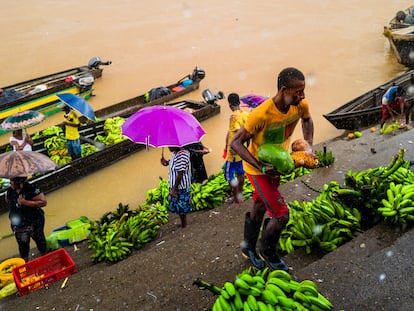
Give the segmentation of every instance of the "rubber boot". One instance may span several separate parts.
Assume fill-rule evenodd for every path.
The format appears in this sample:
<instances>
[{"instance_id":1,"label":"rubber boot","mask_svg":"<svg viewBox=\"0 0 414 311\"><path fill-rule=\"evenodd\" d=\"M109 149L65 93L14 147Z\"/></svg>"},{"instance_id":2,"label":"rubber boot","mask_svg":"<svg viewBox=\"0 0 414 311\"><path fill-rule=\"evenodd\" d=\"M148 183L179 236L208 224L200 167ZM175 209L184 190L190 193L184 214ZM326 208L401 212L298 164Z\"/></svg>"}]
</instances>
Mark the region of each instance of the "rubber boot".
<instances>
[{"instance_id":1,"label":"rubber boot","mask_svg":"<svg viewBox=\"0 0 414 311\"><path fill-rule=\"evenodd\" d=\"M261 260L256 251L256 245L260 231L261 223L255 222L251 220L250 216L250 212L247 212L245 217L244 234L244 241L245 245L242 249L242 254L244 258L249 259L254 267L261 270L265 268L265 261Z\"/></svg>"},{"instance_id":2,"label":"rubber boot","mask_svg":"<svg viewBox=\"0 0 414 311\"><path fill-rule=\"evenodd\" d=\"M266 229L267 225L270 220L269 218L265 219L261 237L261 245L259 253L260 258L267 263L270 268L274 270L281 270L288 271L289 269L287 265L277 254L277 243L279 239L279 235L276 234L270 235Z\"/></svg>"}]
</instances>

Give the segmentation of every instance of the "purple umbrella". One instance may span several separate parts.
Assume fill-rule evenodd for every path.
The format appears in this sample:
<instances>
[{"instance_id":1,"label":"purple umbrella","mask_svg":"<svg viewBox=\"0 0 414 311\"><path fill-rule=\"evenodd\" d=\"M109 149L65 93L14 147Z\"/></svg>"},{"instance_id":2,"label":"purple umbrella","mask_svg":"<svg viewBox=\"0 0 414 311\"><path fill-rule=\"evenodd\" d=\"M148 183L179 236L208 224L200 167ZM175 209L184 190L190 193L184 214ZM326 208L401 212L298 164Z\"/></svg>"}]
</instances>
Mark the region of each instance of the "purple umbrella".
<instances>
[{"instance_id":1,"label":"purple umbrella","mask_svg":"<svg viewBox=\"0 0 414 311\"><path fill-rule=\"evenodd\" d=\"M252 94L247 94L249 95L242 96L240 99L242 102L251 108L255 108L268 98L264 96Z\"/></svg>"},{"instance_id":2,"label":"purple umbrella","mask_svg":"<svg viewBox=\"0 0 414 311\"><path fill-rule=\"evenodd\" d=\"M206 133L196 118L190 113L178 108L171 106L152 106L141 109L128 118L122 126L122 134L126 136L135 143L145 144L148 150L148 146L159 147L181 147L192 143L199 142Z\"/></svg>"}]
</instances>

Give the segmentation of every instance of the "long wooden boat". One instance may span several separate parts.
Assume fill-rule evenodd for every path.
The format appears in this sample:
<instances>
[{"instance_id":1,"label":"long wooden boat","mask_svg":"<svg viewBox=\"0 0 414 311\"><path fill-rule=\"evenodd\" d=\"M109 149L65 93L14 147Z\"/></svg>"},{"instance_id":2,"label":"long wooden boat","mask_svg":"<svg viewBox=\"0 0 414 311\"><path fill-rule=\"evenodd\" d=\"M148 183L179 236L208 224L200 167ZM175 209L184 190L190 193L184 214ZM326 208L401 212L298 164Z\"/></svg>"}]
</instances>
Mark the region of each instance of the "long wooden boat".
<instances>
[{"instance_id":1,"label":"long wooden boat","mask_svg":"<svg viewBox=\"0 0 414 311\"><path fill-rule=\"evenodd\" d=\"M414 5L406 9L398 11L394 17L390 21L387 26L384 26L383 35L387 38L389 42L390 48L399 63L407 67L414 67L414 19L413 15ZM405 19L406 15L409 20Z\"/></svg>"},{"instance_id":2,"label":"long wooden boat","mask_svg":"<svg viewBox=\"0 0 414 311\"><path fill-rule=\"evenodd\" d=\"M363 94L328 113L323 115L324 117L338 129L353 130L365 128L380 123L382 111L381 108L383 94L387 91L389 87L397 85L404 87L407 91L407 98L411 104L414 100L414 93L411 91L414 86L414 69L407 72Z\"/></svg>"},{"instance_id":3,"label":"long wooden boat","mask_svg":"<svg viewBox=\"0 0 414 311\"><path fill-rule=\"evenodd\" d=\"M398 62L403 65L407 67L414 67L414 26L398 29L393 30L388 27L384 27L384 35L388 40L392 51L396 57Z\"/></svg>"},{"instance_id":4,"label":"long wooden boat","mask_svg":"<svg viewBox=\"0 0 414 311\"><path fill-rule=\"evenodd\" d=\"M125 140L116 144L108 146L97 152L73 161L71 163L62 166L51 172L35 177L30 180L31 183L36 183L45 193L49 193L103 168L108 166L136 152L145 148L145 146L131 142L130 140ZM132 99L116 104L110 107L118 106L122 108L117 115L114 110L109 107L98 113L106 118L118 116L126 118L135 112L145 107L158 104L163 104L172 105L188 111L194 115L200 122L212 117L220 113L220 107L215 101L203 102L205 101L183 100L171 103L165 99L170 98L175 99L198 88L200 81L204 76L199 69L195 69L192 75L187 76L185 79L194 78L193 83L185 88L153 101L149 102L140 102L146 94L135 97L135 101ZM85 125L79 128L80 136L89 140L94 140L96 136L105 134L104 127L105 120L104 119L95 123ZM34 140L33 150L47 154L44 144L45 137ZM0 210L7 210L4 199L6 189L0 189ZM5 152L9 145L4 145L0 147L0 152ZM182 84L182 79L174 85L179 86ZM124 104L130 102L130 106L128 109ZM168 87L174 89L172 84Z\"/></svg>"},{"instance_id":5,"label":"long wooden boat","mask_svg":"<svg viewBox=\"0 0 414 311\"><path fill-rule=\"evenodd\" d=\"M48 116L60 110L56 107L60 102L59 98L55 94L59 92L78 94L85 98L89 98L92 93L94 80L101 77L103 72L102 65L110 65L111 61L104 62L98 57L94 57L89 60L87 65L77 67L22 82L15 84L1 87L2 92L0 95L0 123L9 116L21 111L30 110L36 110ZM6 131L0 131L3 135Z\"/></svg>"}]
</instances>

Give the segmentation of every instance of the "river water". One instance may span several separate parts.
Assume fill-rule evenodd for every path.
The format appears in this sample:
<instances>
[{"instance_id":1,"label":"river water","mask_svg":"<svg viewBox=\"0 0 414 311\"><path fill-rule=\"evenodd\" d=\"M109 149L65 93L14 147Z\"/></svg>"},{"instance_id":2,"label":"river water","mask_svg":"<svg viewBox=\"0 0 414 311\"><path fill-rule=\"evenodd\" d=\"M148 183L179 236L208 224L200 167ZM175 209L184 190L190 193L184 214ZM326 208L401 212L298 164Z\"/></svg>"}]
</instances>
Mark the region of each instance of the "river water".
<instances>
[{"instance_id":1,"label":"river water","mask_svg":"<svg viewBox=\"0 0 414 311\"><path fill-rule=\"evenodd\" d=\"M275 94L277 73L284 68L292 65L303 71L307 79L306 96L309 100L315 125L314 143L318 143L342 134L321 116L364 92L404 72L405 68L397 63L381 30L396 12L411 5L411 1L345 0L328 1L324 0L263 1L245 0L174 1L162 0L143 1L73 0L60 1L46 0L3 0L0 15L0 31L2 42L0 49L0 85L4 86L51 73L86 64L93 55L113 62L111 66L104 68L103 77L94 84L96 96L89 101L95 110L135 96L155 87L169 84L190 73L196 65L207 71L199 90L186 97L202 100L202 90L208 88L215 93L222 90L226 95L232 92L243 94L254 93L269 96ZM167 175L166 168L159 164L161 150L153 149L147 152L141 151L111 166L47 195L48 205L44 208L46 215L46 234L83 214L92 219L97 219L108 211L116 209L120 202L134 208L144 201L147 190L158 186L159 178ZM209 174L219 172L223 161L221 157L230 112L226 100L221 100L221 114L202 123L207 133L203 140L204 144L212 148L212 153L204 157ZM0 239L0 260L17 254L17 245L13 238ZM0 238L10 233L8 217L4 213L0 218ZM61 122L61 115L55 115L30 131L35 131ZM7 143L8 137L2 136L0 143ZM302 136L299 126L295 137Z\"/></svg>"}]
</instances>

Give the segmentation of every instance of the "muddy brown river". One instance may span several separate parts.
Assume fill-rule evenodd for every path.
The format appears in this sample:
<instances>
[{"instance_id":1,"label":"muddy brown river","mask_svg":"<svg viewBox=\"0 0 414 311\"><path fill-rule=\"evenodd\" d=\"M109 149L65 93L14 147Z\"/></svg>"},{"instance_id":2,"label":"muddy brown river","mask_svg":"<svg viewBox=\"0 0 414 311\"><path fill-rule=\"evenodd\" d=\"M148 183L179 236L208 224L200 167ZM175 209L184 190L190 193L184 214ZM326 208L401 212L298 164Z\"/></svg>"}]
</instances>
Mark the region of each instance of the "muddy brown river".
<instances>
[{"instance_id":1,"label":"muddy brown river","mask_svg":"<svg viewBox=\"0 0 414 311\"><path fill-rule=\"evenodd\" d=\"M72 0L68 1L31 0L21 1L3 0L0 15L0 30L2 41L0 52L0 85L4 86L51 73L86 64L91 57L96 56L114 63L104 68L103 77L94 84L96 96L89 103L97 109L143 93L153 87L168 84L190 73L196 65L206 70L206 77L201 83L200 90L187 97L202 100L201 91L207 88L214 92L223 91L225 95L235 91L242 95L252 93L270 96L276 93L276 76L281 69L291 66L301 69L307 77L306 96L310 100L315 127L315 144L342 134L323 118L323 114L405 71L392 54L381 30L397 11L412 5L409 1L344 0L330 1L252 1L176 1L154 0L150 3L143 1ZM45 234L82 214L95 220L107 211L116 209L119 201L133 208L144 201L146 191L158 185L159 177L166 177L167 169L159 164L161 150L152 149L148 152L141 151L111 166L47 195ZM207 134L202 141L214 151L205 157L208 174L216 173L222 166L222 154L229 113L226 100L221 100L222 114L202 123ZM17 253L17 245L13 238L0 239L0 259L9 257ZM4 213L0 218L0 237L11 233L8 218ZM61 115L55 115L31 131L61 122ZM1 136L0 143L8 142L8 137ZM295 135L301 136L300 126Z\"/></svg>"}]
</instances>

